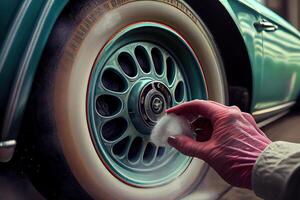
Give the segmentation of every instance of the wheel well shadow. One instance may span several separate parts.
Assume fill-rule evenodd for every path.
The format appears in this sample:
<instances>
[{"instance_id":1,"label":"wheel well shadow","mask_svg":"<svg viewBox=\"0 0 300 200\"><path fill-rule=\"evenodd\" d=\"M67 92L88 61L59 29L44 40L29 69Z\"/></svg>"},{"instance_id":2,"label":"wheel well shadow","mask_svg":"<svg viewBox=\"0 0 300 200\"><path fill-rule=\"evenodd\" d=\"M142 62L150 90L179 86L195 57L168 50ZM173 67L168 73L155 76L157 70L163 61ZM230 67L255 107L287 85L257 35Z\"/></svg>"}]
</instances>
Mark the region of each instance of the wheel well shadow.
<instances>
[{"instance_id":1,"label":"wheel well shadow","mask_svg":"<svg viewBox=\"0 0 300 200\"><path fill-rule=\"evenodd\" d=\"M244 111L250 112L252 93L252 71L247 49L241 34L232 18L223 5L218 1L204 0L200 1L188 0L185 2L187 2L199 16L204 23L208 28L212 35L220 52L223 61L227 79L229 92L229 104L238 106Z\"/></svg>"}]
</instances>

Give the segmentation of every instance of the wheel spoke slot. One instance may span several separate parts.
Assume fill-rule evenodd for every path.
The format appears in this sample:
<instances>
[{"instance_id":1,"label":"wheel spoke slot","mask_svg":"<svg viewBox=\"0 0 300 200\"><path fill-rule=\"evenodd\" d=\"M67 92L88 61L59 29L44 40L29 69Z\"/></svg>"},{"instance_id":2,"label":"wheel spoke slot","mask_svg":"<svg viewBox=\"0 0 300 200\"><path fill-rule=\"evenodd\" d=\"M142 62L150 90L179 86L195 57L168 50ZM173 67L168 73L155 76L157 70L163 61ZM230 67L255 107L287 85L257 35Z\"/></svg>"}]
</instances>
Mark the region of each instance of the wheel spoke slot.
<instances>
[{"instance_id":1,"label":"wheel spoke slot","mask_svg":"<svg viewBox=\"0 0 300 200\"><path fill-rule=\"evenodd\" d=\"M121 110L122 104L120 99L114 96L108 95L102 95L98 97L96 101L96 109L99 114L106 117L115 115L117 113Z\"/></svg>"},{"instance_id":2,"label":"wheel spoke slot","mask_svg":"<svg viewBox=\"0 0 300 200\"><path fill-rule=\"evenodd\" d=\"M162 158L165 152L165 147L159 147L157 151L157 155L156 155L158 159Z\"/></svg>"},{"instance_id":3,"label":"wheel spoke slot","mask_svg":"<svg viewBox=\"0 0 300 200\"><path fill-rule=\"evenodd\" d=\"M156 148L154 144L152 143L148 143L146 147L144 152L143 159L144 163L146 163L146 164L151 162L153 159L155 155L155 152Z\"/></svg>"},{"instance_id":4,"label":"wheel spoke slot","mask_svg":"<svg viewBox=\"0 0 300 200\"><path fill-rule=\"evenodd\" d=\"M167 65L167 77L169 84L172 84L174 80L175 76L175 64L173 60L169 57L168 57L166 61Z\"/></svg>"},{"instance_id":5,"label":"wheel spoke slot","mask_svg":"<svg viewBox=\"0 0 300 200\"><path fill-rule=\"evenodd\" d=\"M137 69L134 61L132 57L129 53L123 52L118 56L118 62L123 71L130 77L135 77L137 74Z\"/></svg>"},{"instance_id":6,"label":"wheel spoke slot","mask_svg":"<svg viewBox=\"0 0 300 200\"><path fill-rule=\"evenodd\" d=\"M182 102L184 98L184 85L182 81L180 81L177 85L175 91L175 100L178 102Z\"/></svg>"},{"instance_id":7,"label":"wheel spoke slot","mask_svg":"<svg viewBox=\"0 0 300 200\"><path fill-rule=\"evenodd\" d=\"M128 156L129 161L134 162L138 161L139 157L140 157L143 145L143 141L141 137L136 137L131 144L129 151Z\"/></svg>"},{"instance_id":8,"label":"wheel spoke slot","mask_svg":"<svg viewBox=\"0 0 300 200\"><path fill-rule=\"evenodd\" d=\"M151 52L151 54L152 58L156 73L160 75L162 75L163 71L163 64L164 64L163 60L163 56L161 52L158 48L153 48Z\"/></svg>"},{"instance_id":9,"label":"wheel spoke slot","mask_svg":"<svg viewBox=\"0 0 300 200\"><path fill-rule=\"evenodd\" d=\"M116 144L114 145L112 150L115 155L120 156L120 157L125 155L130 139L128 135L127 137L123 139Z\"/></svg>"},{"instance_id":10,"label":"wheel spoke slot","mask_svg":"<svg viewBox=\"0 0 300 200\"><path fill-rule=\"evenodd\" d=\"M128 124L127 126L127 121L123 118L117 118L112 120L111 120L105 123L102 128L102 135L105 140L110 141L114 141L121 137L124 133L126 131Z\"/></svg>"},{"instance_id":11,"label":"wheel spoke slot","mask_svg":"<svg viewBox=\"0 0 300 200\"><path fill-rule=\"evenodd\" d=\"M107 69L103 74L102 77L102 83L105 88L111 91L116 92L124 92L127 88L127 84L125 80L120 73L115 70L111 69Z\"/></svg>"},{"instance_id":12,"label":"wheel spoke slot","mask_svg":"<svg viewBox=\"0 0 300 200\"><path fill-rule=\"evenodd\" d=\"M140 66L143 71L143 72L148 73L150 72L150 69L149 56L145 48L141 46L137 46L139 47L136 47L135 51L135 55L138 62Z\"/></svg>"}]
</instances>

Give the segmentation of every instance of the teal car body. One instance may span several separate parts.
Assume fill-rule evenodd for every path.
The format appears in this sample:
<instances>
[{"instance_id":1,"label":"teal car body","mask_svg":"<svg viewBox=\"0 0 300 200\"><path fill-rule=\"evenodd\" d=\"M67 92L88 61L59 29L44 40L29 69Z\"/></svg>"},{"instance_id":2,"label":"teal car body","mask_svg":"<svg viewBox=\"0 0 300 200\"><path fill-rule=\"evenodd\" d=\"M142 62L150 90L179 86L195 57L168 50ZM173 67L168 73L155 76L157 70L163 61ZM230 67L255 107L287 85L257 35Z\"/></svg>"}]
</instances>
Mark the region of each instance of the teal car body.
<instances>
[{"instance_id":1,"label":"teal car body","mask_svg":"<svg viewBox=\"0 0 300 200\"><path fill-rule=\"evenodd\" d=\"M0 140L9 140L16 137L21 120L22 115L25 109L28 98L30 93L31 87L38 64L49 35L54 24L57 18L67 3L67 0L26 0L22 1L16 0L11 1L0 1L0 26L2 30L0 34L0 45L1 49L0 54L0 84L1 88L0 99L0 105L1 135Z\"/></svg>"},{"instance_id":2,"label":"teal car body","mask_svg":"<svg viewBox=\"0 0 300 200\"><path fill-rule=\"evenodd\" d=\"M240 0L236 1L232 0L221 0L222 4L225 6L237 25L241 33L247 48L249 58L251 63L253 83L253 91L251 108L251 112L255 114L262 110L285 104L296 100L299 94L300 84L299 74L300 72L300 35L297 30L282 18L258 2L251 0ZM265 30L256 29L255 23L264 21L269 22L271 26L274 25L275 29Z\"/></svg>"},{"instance_id":3,"label":"teal car body","mask_svg":"<svg viewBox=\"0 0 300 200\"><path fill-rule=\"evenodd\" d=\"M249 112L258 116L267 112L287 108L294 104L298 96L300 88L300 35L298 31L282 18L255 0L220 0L215 2L229 15L245 46L251 69L252 74L248 74L251 81L251 102L249 106ZM36 71L44 48L56 20L67 4L73 2L66 0L5 0L0 2L0 27L2 31L0 33L0 85L1 89L0 96L0 141L15 140L17 136ZM224 40L226 40L226 32L223 33ZM238 61L239 56L235 57ZM217 14L214 18L218 18Z\"/></svg>"}]
</instances>

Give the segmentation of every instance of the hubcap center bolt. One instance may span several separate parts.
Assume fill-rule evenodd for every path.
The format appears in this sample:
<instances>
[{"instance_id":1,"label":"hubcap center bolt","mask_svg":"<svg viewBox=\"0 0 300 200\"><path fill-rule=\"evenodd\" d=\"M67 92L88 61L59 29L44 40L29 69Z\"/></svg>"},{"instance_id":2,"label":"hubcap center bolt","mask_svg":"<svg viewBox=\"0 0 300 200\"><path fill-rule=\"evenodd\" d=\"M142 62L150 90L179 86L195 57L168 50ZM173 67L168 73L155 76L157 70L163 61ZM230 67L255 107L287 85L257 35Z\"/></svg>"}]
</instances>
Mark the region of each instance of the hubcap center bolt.
<instances>
[{"instance_id":1,"label":"hubcap center bolt","mask_svg":"<svg viewBox=\"0 0 300 200\"><path fill-rule=\"evenodd\" d=\"M162 100L160 96L155 96L152 98L151 105L152 111L157 114L159 114L163 111L164 105L165 107L164 103L163 98Z\"/></svg>"}]
</instances>

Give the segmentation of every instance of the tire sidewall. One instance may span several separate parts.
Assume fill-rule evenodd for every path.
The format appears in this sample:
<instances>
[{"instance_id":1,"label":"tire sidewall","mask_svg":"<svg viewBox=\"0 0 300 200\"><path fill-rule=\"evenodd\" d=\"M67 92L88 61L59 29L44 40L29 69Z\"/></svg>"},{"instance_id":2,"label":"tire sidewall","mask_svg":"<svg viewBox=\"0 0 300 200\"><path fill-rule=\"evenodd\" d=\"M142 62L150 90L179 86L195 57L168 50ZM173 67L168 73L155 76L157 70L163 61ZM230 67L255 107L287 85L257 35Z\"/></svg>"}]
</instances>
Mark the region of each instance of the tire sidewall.
<instances>
[{"instance_id":1,"label":"tire sidewall","mask_svg":"<svg viewBox=\"0 0 300 200\"><path fill-rule=\"evenodd\" d=\"M102 199L173 199L183 196L191 190L204 174L206 165L198 159L193 160L188 168L182 175L172 182L159 187L149 188L139 188L128 185L122 182L114 176L112 174L101 160L94 146L89 131L86 106L89 78L98 55L114 35L128 25L145 21L161 23L169 26L182 35L192 47L201 63L204 76L208 85L208 93L209 99L224 103L226 94L225 86L226 86L222 70L222 64L210 35L203 24L189 8L183 2L158 0L154 1L140 1L125 0L121 1L95 1L93 5L88 7L80 22L71 32L72 33L66 43L55 74L52 103L53 103L56 132L62 151L73 174L80 184L93 198Z\"/></svg>"}]
</instances>

